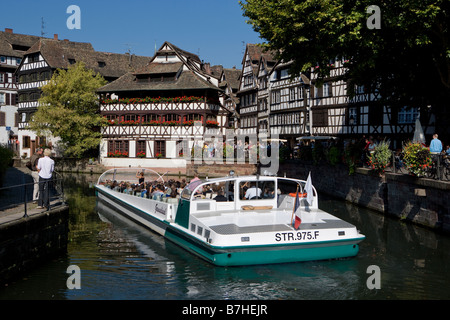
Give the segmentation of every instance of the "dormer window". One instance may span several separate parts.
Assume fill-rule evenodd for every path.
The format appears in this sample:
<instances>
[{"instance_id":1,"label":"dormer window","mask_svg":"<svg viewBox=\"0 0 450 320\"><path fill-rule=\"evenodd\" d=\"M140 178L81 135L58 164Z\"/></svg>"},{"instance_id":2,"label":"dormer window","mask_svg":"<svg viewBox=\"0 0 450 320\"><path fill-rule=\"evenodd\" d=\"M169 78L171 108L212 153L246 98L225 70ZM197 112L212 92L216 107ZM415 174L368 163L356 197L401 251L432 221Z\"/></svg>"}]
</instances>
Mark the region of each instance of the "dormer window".
<instances>
[{"instance_id":1,"label":"dormer window","mask_svg":"<svg viewBox=\"0 0 450 320\"><path fill-rule=\"evenodd\" d=\"M69 58L68 60L69 64L73 65L74 64L76 63L76 60L72 58Z\"/></svg>"},{"instance_id":2,"label":"dormer window","mask_svg":"<svg viewBox=\"0 0 450 320\"><path fill-rule=\"evenodd\" d=\"M102 68L106 66L106 63L103 61L98 61L98 66Z\"/></svg>"}]
</instances>

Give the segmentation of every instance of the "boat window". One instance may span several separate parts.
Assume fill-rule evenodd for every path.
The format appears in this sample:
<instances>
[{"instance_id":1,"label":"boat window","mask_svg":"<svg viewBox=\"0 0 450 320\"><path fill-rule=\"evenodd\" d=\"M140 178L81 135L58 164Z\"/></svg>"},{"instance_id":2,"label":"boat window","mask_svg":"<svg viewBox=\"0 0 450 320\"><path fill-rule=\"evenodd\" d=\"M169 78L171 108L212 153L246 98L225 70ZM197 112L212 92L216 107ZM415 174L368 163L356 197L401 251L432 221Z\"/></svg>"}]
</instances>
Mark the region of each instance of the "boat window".
<instances>
[{"instance_id":1,"label":"boat window","mask_svg":"<svg viewBox=\"0 0 450 320\"><path fill-rule=\"evenodd\" d=\"M247 200L268 199L273 199L275 196L275 186L274 181L266 181L257 180L253 181L241 181L239 191L239 196L241 200Z\"/></svg>"},{"instance_id":2,"label":"boat window","mask_svg":"<svg viewBox=\"0 0 450 320\"><path fill-rule=\"evenodd\" d=\"M304 188L303 184L299 185L300 184L296 181L284 179L278 179L278 193L287 195L291 194L295 195L297 191L297 186L299 186L298 192L301 193L303 192L303 188Z\"/></svg>"},{"instance_id":3,"label":"boat window","mask_svg":"<svg viewBox=\"0 0 450 320\"><path fill-rule=\"evenodd\" d=\"M195 190L195 195L194 200L205 199L209 199L214 200L218 202L223 202L234 201L234 181L222 181L220 182L213 182L206 184L204 184L199 188Z\"/></svg>"},{"instance_id":4,"label":"boat window","mask_svg":"<svg viewBox=\"0 0 450 320\"><path fill-rule=\"evenodd\" d=\"M190 199L192 192L187 186L186 188L184 188L181 194L181 198L188 200L190 200Z\"/></svg>"}]
</instances>

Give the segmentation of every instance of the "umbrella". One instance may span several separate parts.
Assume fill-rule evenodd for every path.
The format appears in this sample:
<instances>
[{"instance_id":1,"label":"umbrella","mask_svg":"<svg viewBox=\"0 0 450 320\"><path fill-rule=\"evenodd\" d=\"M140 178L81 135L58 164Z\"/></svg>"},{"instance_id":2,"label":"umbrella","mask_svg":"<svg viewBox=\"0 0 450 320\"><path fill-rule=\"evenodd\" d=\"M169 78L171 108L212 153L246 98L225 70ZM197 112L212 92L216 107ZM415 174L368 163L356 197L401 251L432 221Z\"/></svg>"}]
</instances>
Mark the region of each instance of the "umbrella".
<instances>
[{"instance_id":1,"label":"umbrella","mask_svg":"<svg viewBox=\"0 0 450 320\"><path fill-rule=\"evenodd\" d=\"M415 129L414 133L413 142L417 142L420 143L425 144L425 137L420 121L418 116L415 123Z\"/></svg>"}]
</instances>

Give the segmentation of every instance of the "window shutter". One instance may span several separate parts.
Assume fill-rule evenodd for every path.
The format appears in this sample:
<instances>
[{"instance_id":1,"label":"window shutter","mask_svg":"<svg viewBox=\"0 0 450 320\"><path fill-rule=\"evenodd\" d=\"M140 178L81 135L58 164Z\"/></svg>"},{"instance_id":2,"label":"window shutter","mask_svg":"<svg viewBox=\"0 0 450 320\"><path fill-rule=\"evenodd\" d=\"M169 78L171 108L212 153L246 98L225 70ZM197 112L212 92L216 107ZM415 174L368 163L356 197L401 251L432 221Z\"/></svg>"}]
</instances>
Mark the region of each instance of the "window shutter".
<instances>
[{"instance_id":1,"label":"window shutter","mask_svg":"<svg viewBox=\"0 0 450 320\"><path fill-rule=\"evenodd\" d=\"M6 116L5 112L0 112L0 126L6 126Z\"/></svg>"}]
</instances>

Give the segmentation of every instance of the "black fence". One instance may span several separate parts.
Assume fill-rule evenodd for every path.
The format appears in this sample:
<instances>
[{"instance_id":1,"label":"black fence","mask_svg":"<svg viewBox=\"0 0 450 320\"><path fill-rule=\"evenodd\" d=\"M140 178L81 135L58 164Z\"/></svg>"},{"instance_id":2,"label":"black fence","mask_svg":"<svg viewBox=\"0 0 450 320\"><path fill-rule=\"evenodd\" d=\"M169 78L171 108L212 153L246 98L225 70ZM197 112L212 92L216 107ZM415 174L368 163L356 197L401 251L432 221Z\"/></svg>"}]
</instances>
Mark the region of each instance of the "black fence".
<instances>
[{"instance_id":1,"label":"black fence","mask_svg":"<svg viewBox=\"0 0 450 320\"><path fill-rule=\"evenodd\" d=\"M34 209L39 205L33 198L33 194L39 189L39 183L30 182L15 185L11 185L0 188L0 214L7 214L23 212L25 218L28 214L29 210ZM46 186L48 188L50 204L50 208L54 206L62 204L64 201L64 194L62 177L58 173L54 172L52 178Z\"/></svg>"},{"instance_id":2,"label":"black fence","mask_svg":"<svg viewBox=\"0 0 450 320\"><path fill-rule=\"evenodd\" d=\"M450 181L450 157L442 154L432 154L432 162L431 166L426 169L424 178L445 181ZM402 174L409 174L409 171L404 162L402 152L397 154L393 154L393 158L390 167L388 167L386 171Z\"/></svg>"}]
</instances>

